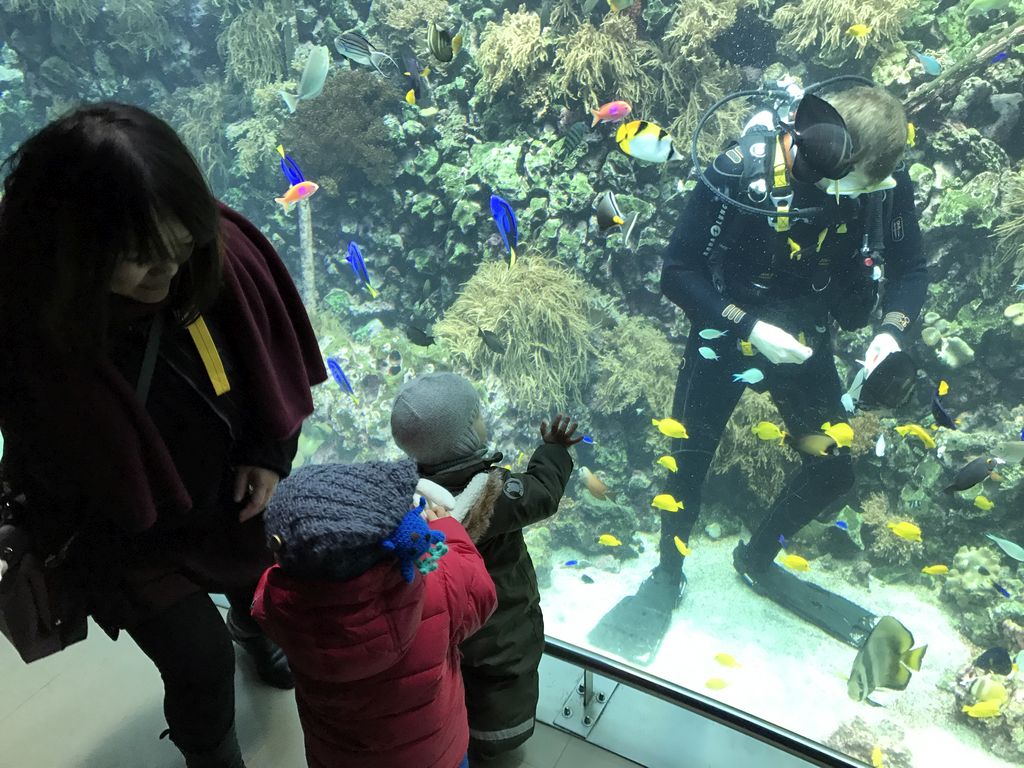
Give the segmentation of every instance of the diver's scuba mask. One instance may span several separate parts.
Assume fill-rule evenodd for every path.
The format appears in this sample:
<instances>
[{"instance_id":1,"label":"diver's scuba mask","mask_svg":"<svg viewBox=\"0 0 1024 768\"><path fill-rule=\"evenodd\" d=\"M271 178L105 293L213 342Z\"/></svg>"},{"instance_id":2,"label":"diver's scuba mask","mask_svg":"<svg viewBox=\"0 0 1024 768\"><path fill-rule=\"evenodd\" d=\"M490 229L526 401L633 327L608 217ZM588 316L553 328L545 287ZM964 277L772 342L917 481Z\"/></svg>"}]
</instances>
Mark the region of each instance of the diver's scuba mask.
<instances>
[{"instance_id":1,"label":"diver's scuba mask","mask_svg":"<svg viewBox=\"0 0 1024 768\"><path fill-rule=\"evenodd\" d=\"M799 219L809 220L822 213L822 208L793 209L788 205L792 198L790 190L787 195L772 194L773 207L760 207L735 199L713 186L704 171L698 155L698 141L702 130L711 117L727 103L741 98L752 97L760 99L770 113L776 137L789 136L793 149L791 175L798 181L815 184L824 179L833 180L828 189L830 194L860 194L866 192L861 181L855 185L837 186L853 169L852 156L854 148L841 116L832 106L811 92L840 81L846 81L873 86L871 79L852 75L842 75L802 88L794 78L788 76L774 82L766 82L761 88L733 93L716 102L700 119L691 140L691 159L698 178L717 198L747 213L766 215L770 220L787 222ZM775 187L785 187L777 162L774 172ZM766 197L773 190L765 189Z\"/></svg>"}]
</instances>

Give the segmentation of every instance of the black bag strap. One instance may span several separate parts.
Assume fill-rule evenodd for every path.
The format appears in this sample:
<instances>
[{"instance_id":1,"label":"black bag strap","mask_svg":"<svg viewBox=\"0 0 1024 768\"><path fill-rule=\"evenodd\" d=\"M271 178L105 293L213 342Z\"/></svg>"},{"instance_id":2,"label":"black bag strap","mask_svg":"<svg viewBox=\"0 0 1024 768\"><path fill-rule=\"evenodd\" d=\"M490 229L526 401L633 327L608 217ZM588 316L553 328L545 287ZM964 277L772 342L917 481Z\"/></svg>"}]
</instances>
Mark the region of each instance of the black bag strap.
<instances>
[{"instance_id":1,"label":"black bag strap","mask_svg":"<svg viewBox=\"0 0 1024 768\"><path fill-rule=\"evenodd\" d=\"M154 370L164 323L164 312L160 310L155 317L150 329L146 348L137 384L136 393L145 406Z\"/></svg>"}]
</instances>

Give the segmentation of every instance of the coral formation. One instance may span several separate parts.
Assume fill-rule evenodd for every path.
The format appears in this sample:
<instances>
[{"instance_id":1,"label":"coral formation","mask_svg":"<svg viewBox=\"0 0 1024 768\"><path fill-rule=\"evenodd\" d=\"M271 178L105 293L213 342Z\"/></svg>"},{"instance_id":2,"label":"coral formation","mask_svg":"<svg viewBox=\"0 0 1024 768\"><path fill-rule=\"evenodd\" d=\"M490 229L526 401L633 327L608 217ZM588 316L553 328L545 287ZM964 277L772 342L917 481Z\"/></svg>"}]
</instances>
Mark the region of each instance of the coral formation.
<instances>
[{"instance_id":1,"label":"coral formation","mask_svg":"<svg viewBox=\"0 0 1024 768\"><path fill-rule=\"evenodd\" d=\"M623 14L609 14L598 28L586 21L570 34L558 38L553 68L552 82L556 92L591 105L596 106L612 98L624 99L636 108L644 106L655 93L656 83L647 71L657 56L657 48L650 43L638 38L635 21Z\"/></svg>"},{"instance_id":2,"label":"coral formation","mask_svg":"<svg viewBox=\"0 0 1024 768\"><path fill-rule=\"evenodd\" d=\"M154 108L154 112L171 124L193 154L202 170L212 182L217 183L225 180L228 176L231 162L230 154L226 148L223 127L227 120L229 93L225 85L218 81L210 81L198 86L177 89Z\"/></svg>"},{"instance_id":3,"label":"coral formation","mask_svg":"<svg viewBox=\"0 0 1024 768\"><path fill-rule=\"evenodd\" d=\"M429 20L444 24L448 11L448 5L447 0L377 0L379 4L376 11L383 20L386 25L402 32L425 32L426 26Z\"/></svg>"},{"instance_id":4,"label":"coral formation","mask_svg":"<svg viewBox=\"0 0 1024 768\"><path fill-rule=\"evenodd\" d=\"M843 723L825 740L825 744L868 765L873 764L872 754L877 746L883 756L883 765L887 768L914 768L913 755L904 743L905 737L901 729L890 721L885 721L879 730L869 724L859 716Z\"/></svg>"},{"instance_id":5,"label":"coral formation","mask_svg":"<svg viewBox=\"0 0 1024 768\"><path fill-rule=\"evenodd\" d=\"M445 342L454 357L464 363L473 374L492 368L508 389L513 406L517 411L531 419L579 401L591 358L596 350L585 308L586 284L575 274L553 261L536 254L521 255L513 269L504 261L485 261L461 290L458 299L434 325L434 335ZM481 330L493 332L506 347L500 354L483 342Z\"/></svg>"},{"instance_id":6,"label":"coral formation","mask_svg":"<svg viewBox=\"0 0 1024 768\"><path fill-rule=\"evenodd\" d=\"M993 230L1000 249L1004 255L1004 260L1012 263L1012 268L1016 280L1024 273L1024 169L1005 175L1002 182L1002 196L999 210L1002 220Z\"/></svg>"},{"instance_id":7,"label":"coral formation","mask_svg":"<svg viewBox=\"0 0 1024 768\"><path fill-rule=\"evenodd\" d=\"M481 72L478 88L489 101L507 86L521 85L528 82L533 74L545 64L548 58L546 34L542 31L540 17L535 13L527 11L523 5L514 13L504 12L501 23L488 22L482 34L475 60Z\"/></svg>"},{"instance_id":8,"label":"coral formation","mask_svg":"<svg viewBox=\"0 0 1024 768\"><path fill-rule=\"evenodd\" d=\"M100 4L92 0L0 0L0 9L9 13L25 12L33 14L38 18L42 11L46 11L55 22L69 25L86 24L95 20L100 12Z\"/></svg>"},{"instance_id":9,"label":"coral formation","mask_svg":"<svg viewBox=\"0 0 1024 768\"><path fill-rule=\"evenodd\" d=\"M711 467L712 474L723 475L735 469L739 474L747 488L764 504L775 499L785 483L787 472L796 465L795 453L777 443L762 441L751 433L751 427L761 421L780 422L781 417L768 393L756 393L748 388L742 396L726 427Z\"/></svg>"},{"instance_id":10,"label":"coral formation","mask_svg":"<svg viewBox=\"0 0 1024 768\"><path fill-rule=\"evenodd\" d=\"M378 76L364 70L337 71L329 76L319 97L304 103L285 124L282 138L289 151L303 166L312 179L315 171L306 158L316 158L315 179L328 193L343 187L380 186L392 185L397 174L399 159L395 149L396 139L384 117L400 110L401 101L382 84Z\"/></svg>"},{"instance_id":11,"label":"coral formation","mask_svg":"<svg viewBox=\"0 0 1024 768\"><path fill-rule=\"evenodd\" d=\"M218 50L225 62L227 73L241 83L247 92L252 92L256 88L284 78L286 72L280 27L280 16L271 9L252 8L237 16L219 36L217 42Z\"/></svg>"},{"instance_id":12,"label":"coral formation","mask_svg":"<svg viewBox=\"0 0 1024 768\"><path fill-rule=\"evenodd\" d=\"M818 48L823 58L829 61L853 48L854 58L862 58L869 45L881 47L897 42L907 18L917 5L916 0L802 0L783 5L773 13L772 22L781 32L780 47L802 52L810 48ZM870 32L859 39L846 31L854 24L863 24L870 27Z\"/></svg>"},{"instance_id":13,"label":"coral formation","mask_svg":"<svg viewBox=\"0 0 1024 768\"><path fill-rule=\"evenodd\" d=\"M1020 597L1024 592L1024 583L1002 564L1002 554L990 546L975 547L962 545L954 556L950 572L944 582L941 594L942 598L956 605L960 630L976 644L986 647L1004 641L1002 635L1002 625L1008 621L1019 623L1024 621L1024 604ZM996 588L997 584L1012 594L1009 599Z\"/></svg>"},{"instance_id":14,"label":"coral formation","mask_svg":"<svg viewBox=\"0 0 1024 768\"><path fill-rule=\"evenodd\" d=\"M618 413L641 401L654 413L668 413L671 405L678 357L664 333L643 317L635 316L626 318L614 328L604 332L598 363L598 379L595 387L594 410L605 413Z\"/></svg>"}]
</instances>

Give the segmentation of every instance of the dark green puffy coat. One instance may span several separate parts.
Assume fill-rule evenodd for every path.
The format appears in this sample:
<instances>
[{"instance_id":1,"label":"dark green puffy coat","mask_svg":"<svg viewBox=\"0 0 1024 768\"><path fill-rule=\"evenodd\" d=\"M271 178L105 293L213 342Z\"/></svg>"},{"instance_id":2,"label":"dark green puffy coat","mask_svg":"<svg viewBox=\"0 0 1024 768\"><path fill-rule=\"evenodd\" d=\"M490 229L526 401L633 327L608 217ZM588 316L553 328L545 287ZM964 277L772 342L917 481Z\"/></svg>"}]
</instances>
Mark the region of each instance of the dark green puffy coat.
<instances>
[{"instance_id":1,"label":"dark green puffy coat","mask_svg":"<svg viewBox=\"0 0 1024 768\"><path fill-rule=\"evenodd\" d=\"M470 507L462 521L479 549L497 590L498 606L488 623L460 646L464 656L462 666L469 717L471 756L493 755L514 748L532 736L538 695L538 668L544 647L544 629L536 574L521 531L526 526L543 520L555 513L574 465L565 446L543 443L534 452L524 473L514 473L486 462L470 468L455 477L434 478L459 498L457 508Z\"/></svg>"}]
</instances>

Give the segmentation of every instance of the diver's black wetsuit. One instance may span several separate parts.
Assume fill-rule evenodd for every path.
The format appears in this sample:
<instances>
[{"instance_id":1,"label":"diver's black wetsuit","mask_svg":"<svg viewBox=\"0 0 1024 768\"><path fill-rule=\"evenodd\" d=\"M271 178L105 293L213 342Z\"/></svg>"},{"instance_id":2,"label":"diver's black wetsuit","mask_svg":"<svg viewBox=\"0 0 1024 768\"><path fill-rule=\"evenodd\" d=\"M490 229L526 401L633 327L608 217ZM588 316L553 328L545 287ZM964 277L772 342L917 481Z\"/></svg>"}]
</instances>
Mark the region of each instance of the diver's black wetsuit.
<instances>
[{"instance_id":1,"label":"diver's black wetsuit","mask_svg":"<svg viewBox=\"0 0 1024 768\"><path fill-rule=\"evenodd\" d=\"M791 435L819 432L824 421L843 421L848 417L841 403L842 387L834 364L829 317L848 329L867 325L874 294L871 270L860 255L867 195L837 201L813 185L794 182L793 208L824 207L824 212L814 223L794 222L789 232L776 233L763 216L746 214L716 198L702 183L691 192L665 254L660 287L664 295L684 310L693 325L677 381L672 415L686 426L690 438L672 441L679 471L671 476L669 491L686 505L682 512L662 513L661 566L664 575L679 574L682 562L672 537L688 541L700 511L702 486L724 428L745 386L732 381L732 374L758 367L765 377L754 389L770 392ZM892 195L892 210L885 218L885 278L880 332L890 333L902 344L902 334L920 311L927 292L927 276L910 177L902 166L894 175L899 185L883 194ZM854 480L849 448L832 455L814 458L801 454L803 462L756 529L746 550L746 565L753 570L767 569L779 550L778 535L791 536L849 488ZM758 319L780 327L811 346L815 353L803 364L772 364L760 353L740 350ZM736 148L719 156L706 173L711 183L734 199L750 202L738 183L743 159ZM711 327L728 333L717 340L701 339L698 332ZM711 361L698 354L698 347L711 347L720 359Z\"/></svg>"}]
</instances>

